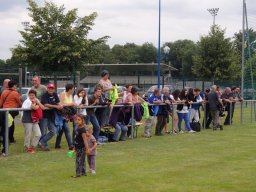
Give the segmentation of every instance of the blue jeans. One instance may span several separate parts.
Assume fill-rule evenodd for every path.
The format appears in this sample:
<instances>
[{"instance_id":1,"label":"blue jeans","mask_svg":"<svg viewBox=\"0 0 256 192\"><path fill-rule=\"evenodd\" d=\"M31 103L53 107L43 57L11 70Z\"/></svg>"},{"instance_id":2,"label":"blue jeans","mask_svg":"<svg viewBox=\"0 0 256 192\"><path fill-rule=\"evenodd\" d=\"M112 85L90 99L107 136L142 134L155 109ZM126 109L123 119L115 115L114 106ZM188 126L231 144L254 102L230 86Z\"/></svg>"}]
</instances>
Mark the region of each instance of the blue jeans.
<instances>
[{"instance_id":1,"label":"blue jeans","mask_svg":"<svg viewBox=\"0 0 256 192\"><path fill-rule=\"evenodd\" d=\"M47 142L55 135L56 135L56 131L57 129L53 121L49 119L45 118L44 117L41 121L41 127L40 127L43 131L45 134L48 126L48 128L49 132L42 137L40 141L40 142L42 146L47 148L48 146Z\"/></svg>"},{"instance_id":2,"label":"blue jeans","mask_svg":"<svg viewBox=\"0 0 256 192\"><path fill-rule=\"evenodd\" d=\"M121 140L125 140L125 137L128 130L127 126L126 126L122 123L121 122L117 122L115 127L115 131L113 136L112 139L117 140L118 140L119 133L121 132L120 139Z\"/></svg>"},{"instance_id":3,"label":"blue jeans","mask_svg":"<svg viewBox=\"0 0 256 192\"><path fill-rule=\"evenodd\" d=\"M55 147L61 146L60 145L63 133L64 132L68 145L69 148L72 148L73 146L71 139L70 130L68 123L65 119L63 122L63 125L61 130L60 130L58 135L56 139Z\"/></svg>"},{"instance_id":4,"label":"blue jeans","mask_svg":"<svg viewBox=\"0 0 256 192\"><path fill-rule=\"evenodd\" d=\"M98 139L100 131L100 127L97 119L95 115L96 114L87 114L86 118L87 122L86 120L87 123L91 122L93 126L93 135L95 138L97 142L98 140Z\"/></svg>"},{"instance_id":5,"label":"blue jeans","mask_svg":"<svg viewBox=\"0 0 256 192\"><path fill-rule=\"evenodd\" d=\"M185 122L185 126L188 132L189 131L191 130L189 120L189 113L177 113L178 115L178 128L180 132L182 130L181 126L182 120L183 118Z\"/></svg>"}]
</instances>

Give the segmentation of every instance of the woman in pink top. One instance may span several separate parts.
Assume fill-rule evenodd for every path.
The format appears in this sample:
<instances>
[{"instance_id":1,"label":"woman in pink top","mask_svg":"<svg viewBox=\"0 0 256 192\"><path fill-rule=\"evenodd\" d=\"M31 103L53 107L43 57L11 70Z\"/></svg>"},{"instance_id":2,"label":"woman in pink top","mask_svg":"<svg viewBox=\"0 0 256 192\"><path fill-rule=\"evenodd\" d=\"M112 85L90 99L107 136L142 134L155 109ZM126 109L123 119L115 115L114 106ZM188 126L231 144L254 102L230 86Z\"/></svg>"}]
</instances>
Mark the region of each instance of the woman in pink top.
<instances>
[{"instance_id":1,"label":"woman in pink top","mask_svg":"<svg viewBox=\"0 0 256 192\"><path fill-rule=\"evenodd\" d=\"M132 87L131 90L131 92L127 94L125 101L125 103L126 103L132 104L141 103L145 101L138 95L138 88L136 87Z\"/></svg>"},{"instance_id":2,"label":"woman in pink top","mask_svg":"<svg viewBox=\"0 0 256 192\"><path fill-rule=\"evenodd\" d=\"M101 74L101 78L99 82L99 84L103 86L103 93L104 93L106 98L108 99L110 98L109 91L113 90L114 89L112 83L109 79L109 72L107 70L103 70Z\"/></svg>"}]
</instances>

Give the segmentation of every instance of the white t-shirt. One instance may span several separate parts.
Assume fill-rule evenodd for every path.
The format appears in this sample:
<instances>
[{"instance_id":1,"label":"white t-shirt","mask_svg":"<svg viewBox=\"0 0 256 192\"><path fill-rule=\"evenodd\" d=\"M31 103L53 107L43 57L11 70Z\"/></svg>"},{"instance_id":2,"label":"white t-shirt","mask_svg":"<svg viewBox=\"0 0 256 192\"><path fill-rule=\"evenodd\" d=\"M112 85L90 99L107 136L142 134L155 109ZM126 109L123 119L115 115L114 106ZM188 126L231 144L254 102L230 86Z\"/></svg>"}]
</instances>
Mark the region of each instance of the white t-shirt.
<instances>
[{"instance_id":1,"label":"white t-shirt","mask_svg":"<svg viewBox=\"0 0 256 192\"><path fill-rule=\"evenodd\" d=\"M81 106L79 105L83 102L82 101L83 98L76 95L74 97L74 102L77 104L75 105ZM81 114L86 116L87 114L86 109L80 109L77 111ZM86 95L85 100L85 104L84 105L88 106L88 99Z\"/></svg>"}]
</instances>

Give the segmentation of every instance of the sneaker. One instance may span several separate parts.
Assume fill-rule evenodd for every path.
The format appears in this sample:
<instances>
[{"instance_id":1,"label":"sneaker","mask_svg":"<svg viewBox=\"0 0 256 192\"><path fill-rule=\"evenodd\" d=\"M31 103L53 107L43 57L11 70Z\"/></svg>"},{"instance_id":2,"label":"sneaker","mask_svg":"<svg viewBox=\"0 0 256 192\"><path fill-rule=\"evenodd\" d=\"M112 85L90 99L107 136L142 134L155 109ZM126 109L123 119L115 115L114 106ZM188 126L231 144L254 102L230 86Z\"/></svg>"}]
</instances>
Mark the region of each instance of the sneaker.
<instances>
[{"instance_id":1,"label":"sneaker","mask_svg":"<svg viewBox=\"0 0 256 192\"><path fill-rule=\"evenodd\" d=\"M180 132L179 130L179 134L183 134L184 133L182 129Z\"/></svg>"},{"instance_id":2,"label":"sneaker","mask_svg":"<svg viewBox=\"0 0 256 192\"><path fill-rule=\"evenodd\" d=\"M41 150L44 151L49 151L51 150L47 147L43 146L41 146Z\"/></svg>"},{"instance_id":3,"label":"sneaker","mask_svg":"<svg viewBox=\"0 0 256 192\"><path fill-rule=\"evenodd\" d=\"M91 172L94 176L96 173L96 171L95 170L91 170Z\"/></svg>"},{"instance_id":4,"label":"sneaker","mask_svg":"<svg viewBox=\"0 0 256 192\"><path fill-rule=\"evenodd\" d=\"M191 130L187 132L189 133L196 133L196 131L194 131L191 129Z\"/></svg>"},{"instance_id":5,"label":"sneaker","mask_svg":"<svg viewBox=\"0 0 256 192\"><path fill-rule=\"evenodd\" d=\"M27 153L34 154L35 152L34 147L28 147L27 149Z\"/></svg>"},{"instance_id":6,"label":"sneaker","mask_svg":"<svg viewBox=\"0 0 256 192\"><path fill-rule=\"evenodd\" d=\"M61 146L59 145L54 147L56 148L54 149L61 149Z\"/></svg>"}]
</instances>

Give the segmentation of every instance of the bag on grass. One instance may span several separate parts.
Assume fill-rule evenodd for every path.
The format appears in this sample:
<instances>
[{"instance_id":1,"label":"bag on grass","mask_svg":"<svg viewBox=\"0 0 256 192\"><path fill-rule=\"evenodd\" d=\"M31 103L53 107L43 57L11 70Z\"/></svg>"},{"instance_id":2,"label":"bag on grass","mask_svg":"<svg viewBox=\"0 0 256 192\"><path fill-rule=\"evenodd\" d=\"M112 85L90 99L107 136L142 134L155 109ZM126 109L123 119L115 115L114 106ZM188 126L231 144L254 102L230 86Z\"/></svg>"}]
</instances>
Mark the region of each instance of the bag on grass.
<instances>
[{"instance_id":1,"label":"bag on grass","mask_svg":"<svg viewBox=\"0 0 256 192\"><path fill-rule=\"evenodd\" d=\"M191 121L190 126L193 131L200 132L201 128L200 122L192 122Z\"/></svg>"}]
</instances>

